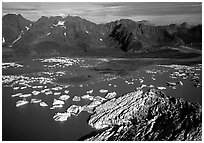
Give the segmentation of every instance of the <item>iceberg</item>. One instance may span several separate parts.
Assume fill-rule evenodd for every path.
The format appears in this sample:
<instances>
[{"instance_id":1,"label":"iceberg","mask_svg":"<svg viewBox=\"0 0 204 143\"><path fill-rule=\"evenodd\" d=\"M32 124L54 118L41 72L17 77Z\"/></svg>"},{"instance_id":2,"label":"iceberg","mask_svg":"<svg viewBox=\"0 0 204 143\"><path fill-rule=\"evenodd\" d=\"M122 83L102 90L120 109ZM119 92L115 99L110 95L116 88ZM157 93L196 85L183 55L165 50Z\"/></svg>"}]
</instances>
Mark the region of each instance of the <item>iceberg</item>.
<instances>
[{"instance_id":1,"label":"iceberg","mask_svg":"<svg viewBox=\"0 0 204 143\"><path fill-rule=\"evenodd\" d=\"M87 94L89 94L93 93L93 89L88 91L87 90Z\"/></svg>"},{"instance_id":2,"label":"iceberg","mask_svg":"<svg viewBox=\"0 0 204 143\"><path fill-rule=\"evenodd\" d=\"M64 101L55 99L54 98L53 105L65 104Z\"/></svg>"},{"instance_id":3,"label":"iceberg","mask_svg":"<svg viewBox=\"0 0 204 143\"><path fill-rule=\"evenodd\" d=\"M11 96L14 97L22 95L22 93L18 93L13 95Z\"/></svg>"},{"instance_id":4,"label":"iceberg","mask_svg":"<svg viewBox=\"0 0 204 143\"><path fill-rule=\"evenodd\" d=\"M37 103L41 102L41 99L31 99L31 103Z\"/></svg>"},{"instance_id":5,"label":"iceberg","mask_svg":"<svg viewBox=\"0 0 204 143\"><path fill-rule=\"evenodd\" d=\"M25 94L23 95L23 94L18 97L24 97L22 98L29 97L31 96L31 94Z\"/></svg>"},{"instance_id":6,"label":"iceberg","mask_svg":"<svg viewBox=\"0 0 204 143\"><path fill-rule=\"evenodd\" d=\"M40 102L40 106L44 107L48 106L48 104L44 102Z\"/></svg>"},{"instance_id":7,"label":"iceberg","mask_svg":"<svg viewBox=\"0 0 204 143\"><path fill-rule=\"evenodd\" d=\"M107 93L109 91L105 89L100 89L99 92L102 93Z\"/></svg>"},{"instance_id":8,"label":"iceberg","mask_svg":"<svg viewBox=\"0 0 204 143\"><path fill-rule=\"evenodd\" d=\"M67 100L71 97L68 95L62 95L58 98L61 100Z\"/></svg>"},{"instance_id":9,"label":"iceberg","mask_svg":"<svg viewBox=\"0 0 204 143\"><path fill-rule=\"evenodd\" d=\"M84 95L80 98L84 99L93 100L94 98L95 97L88 95L90 94L85 94L87 95Z\"/></svg>"},{"instance_id":10,"label":"iceberg","mask_svg":"<svg viewBox=\"0 0 204 143\"><path fill-rule=\"evenodd\" d=\"M61 108L64 106L61 104L57 104L59 105L55 105L50 108L50 109Z\"/></svg>"},{"instance_id":11,"label":"iceberg","mask_svg":"<svg viewBox=\"0 0 204 143\"><path fill-rule=\"evenodd\" d=\"M24 100L20 100L16 102L16 107L17 107L30 103L28 101Z\"/></svg>"},{"instance_id":12,"label":"iceberg","mask_svg":"<svg viewBox=\"0 0 204 143\"><path fill-rule=\"evenodd\" d=\"M73 96L75 97L71 100L76 101L80 101L80 97L78 96Z\"/></svg>"}]
</instances>

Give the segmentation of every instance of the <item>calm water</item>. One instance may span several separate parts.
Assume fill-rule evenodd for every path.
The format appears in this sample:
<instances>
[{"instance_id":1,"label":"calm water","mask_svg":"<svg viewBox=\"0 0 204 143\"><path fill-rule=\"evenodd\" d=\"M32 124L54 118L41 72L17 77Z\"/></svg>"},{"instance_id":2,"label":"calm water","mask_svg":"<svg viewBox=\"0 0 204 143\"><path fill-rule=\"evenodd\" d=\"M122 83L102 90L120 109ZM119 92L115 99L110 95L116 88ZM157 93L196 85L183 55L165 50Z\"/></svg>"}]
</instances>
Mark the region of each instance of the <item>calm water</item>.
<instances>
[{"instance_id":1,"label":"calm water","mask_svg":"<svg viewBox=\"0 0 204 143\"><path fill-rule=\"evenodd\" d=\"M146 66L134 71L129 71L122 75L116 75L106 67L106 72L100 72L93 69L96 67L100 67L101 64L106 65L111 59L88 59L59 57L60 58L40 59L35 59L31 61L26 61L19 63L3 63L3 84L2 93L3 119L2 123L3 129L3 140L77 140L81 137L95 130L86 123L91 114L85 111L80 112L78 116L73 115L62 122L53 120L53 116L58 112L63 113L72 105L83 106L93 102L90 100L81 98L83 95L87 94L87 91L94 90L89 95L94 97L99 96L105 98L107 93L101 93L100 90L103 89L108 90L108 93L113 92L117 93L116 97L120 96L126 93L133 91L138 87L142 85L152 85L156 87L162 87L164 93L170 96L180 97L187 101L189 101L202 104L202 87L201 74L202 72L201 65L197 65L189 67L175 65L170 67L154 65ZM65 100L61 108L50 109L53 105L54 99L58 99L62 95L70 95L69 99ZM43 107L38 103L31 103L31 99L39 99L47 104L49 106ZM18 101L23 99L30 103L16 107ZM21 95L30 94L26 97L13 96L18 93L23 94ZM176 72L181 74L175 77L170 76L171 74ZM80 97L80 102L73 99L75 96ZM167 82L171 82L175 86L167 86ZM39 92L37 95L32 94L33 90ZM48 91L42 91L46 89ZM49 92L50 94L44 94ZM183 72L186 73L182 75Z\"/></svg>"}]
</instances>

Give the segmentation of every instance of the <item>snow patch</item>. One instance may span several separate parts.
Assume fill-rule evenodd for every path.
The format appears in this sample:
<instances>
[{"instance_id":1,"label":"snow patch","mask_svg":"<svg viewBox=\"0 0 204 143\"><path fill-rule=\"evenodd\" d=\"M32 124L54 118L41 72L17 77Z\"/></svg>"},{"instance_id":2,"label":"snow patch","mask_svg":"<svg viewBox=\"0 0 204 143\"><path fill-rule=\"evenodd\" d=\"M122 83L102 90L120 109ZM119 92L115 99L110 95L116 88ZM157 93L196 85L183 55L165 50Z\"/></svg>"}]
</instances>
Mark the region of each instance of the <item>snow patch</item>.
<instances>
[{"instance_id":1,"label":"snow patch","mask_svg":"<svg viewBox=\"0 0 204 143\"><path fill-rule=\"evenodd\" d=\"M20 39L24 33L23 32L22 30L21 33L17 39L13 41L14 42L10 45L12 45Z\"/></svg>"}]
</instances>

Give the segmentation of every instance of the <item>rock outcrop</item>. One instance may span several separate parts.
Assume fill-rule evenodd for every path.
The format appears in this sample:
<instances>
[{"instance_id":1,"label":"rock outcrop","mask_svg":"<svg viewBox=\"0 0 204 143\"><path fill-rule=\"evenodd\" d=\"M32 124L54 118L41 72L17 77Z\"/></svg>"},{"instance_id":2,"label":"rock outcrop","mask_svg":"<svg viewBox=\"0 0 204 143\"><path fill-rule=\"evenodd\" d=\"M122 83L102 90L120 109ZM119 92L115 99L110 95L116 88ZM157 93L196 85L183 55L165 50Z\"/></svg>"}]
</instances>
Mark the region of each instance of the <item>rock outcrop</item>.
<instances>
[{"instance_id":1,"label":"rock outcrop","mask_svg":"<svg viewBox=\"0 0 204 143\"><path fill-rule=\"evenodd\" d=\"M129 93L120 97L111 99L100 105L95 108L94 113L90 118L88 122L92 127L97 129L98 131L87 136L83 138L89 141L95 140L100 141L104 140L115 141L119 140L120 141L148 141L175 140L201 140L202 134L202 109L201 105L187 102L180 98L176 98L167 96L161 91L157 89L151 88L146 88L145 91L137 88L137 91Z\"/></svg>"}]
</instances>

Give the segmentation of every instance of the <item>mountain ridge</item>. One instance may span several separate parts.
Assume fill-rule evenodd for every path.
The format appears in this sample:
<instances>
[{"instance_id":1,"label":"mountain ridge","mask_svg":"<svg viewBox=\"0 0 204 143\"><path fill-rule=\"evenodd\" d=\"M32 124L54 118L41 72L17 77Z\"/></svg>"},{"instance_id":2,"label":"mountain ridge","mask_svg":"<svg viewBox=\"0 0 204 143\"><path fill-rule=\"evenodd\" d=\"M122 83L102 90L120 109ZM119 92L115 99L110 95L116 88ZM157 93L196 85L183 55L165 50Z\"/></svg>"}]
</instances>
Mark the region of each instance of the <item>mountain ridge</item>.
<instances>
[{"instance_id":1,"label":"mountain ridge","mask_svg":"<svg viewBox=\"0 0 204 143\"><path fill-rule=\"evenodd\" d=\"M68 15L67 17L55 16L47 17L43 16L39 18L36 22L32 22L26 19L22 15L8 14L2 17L2 32L2 38L3 47L12 47L16 55L36 55L41 51L40 49L44 48L48 50L42 50L42 51L50 53L55 53L59 54L65 51L76 50L80 50L85 51L92 49L105 48L109 49L112 48L116 48L120 49L126 52L133 51L146 51L151 50L157 47L168 46L176 46L194 43L201 43L202 39L202 25L194 26L189 25L185 23L178 25L172 24L164 26L156 26L152 24L145 20L141 21L135 21L128 19L122 19L114 21L104 24L96 24L88 20L82 18L78 16L72 16ZM17 23L17 25L13 25L12 23Z\"/></svg>"}]
</instances>

